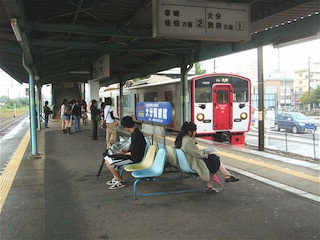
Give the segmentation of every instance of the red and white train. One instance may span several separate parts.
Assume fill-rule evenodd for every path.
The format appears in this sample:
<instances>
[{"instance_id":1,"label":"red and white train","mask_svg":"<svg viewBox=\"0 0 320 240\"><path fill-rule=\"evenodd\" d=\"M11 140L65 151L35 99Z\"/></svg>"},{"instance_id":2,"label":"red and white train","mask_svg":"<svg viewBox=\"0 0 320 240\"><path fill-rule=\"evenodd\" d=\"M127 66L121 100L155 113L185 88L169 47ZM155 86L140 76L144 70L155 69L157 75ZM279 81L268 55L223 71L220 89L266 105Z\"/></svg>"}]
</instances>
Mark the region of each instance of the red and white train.
<instances>
[{"instance_id":1,"label":"red and white train","mask_svg":"<svg viewBox=\"0 0 320 240\"><path fill-rule=\"evenodd\" d=\"M205 74L191 77L188 81L189 105L188 109L190 118L188 121L194 122L197 126L197 136L212 140L217 140L228 141L232 144L244 144L244 133L249 131L251 120L251 80L241 76L230 74L212 73L214 74ZM153 75L149 78L138 82L129 87L123 88L123 116L129 115L138 122L136 115L136 106L138 102L170 102L175 112L172 123L166 127L175 131L179 131L182 124L180 120L180 113L183 100L180 93L180 88L181 84L180 79L174 79L159 75ZM119 89L107 89L99 95L103 100L107 97L111 97L118 116L120 111L120 102Z\"/></svg>"}]
</instances>

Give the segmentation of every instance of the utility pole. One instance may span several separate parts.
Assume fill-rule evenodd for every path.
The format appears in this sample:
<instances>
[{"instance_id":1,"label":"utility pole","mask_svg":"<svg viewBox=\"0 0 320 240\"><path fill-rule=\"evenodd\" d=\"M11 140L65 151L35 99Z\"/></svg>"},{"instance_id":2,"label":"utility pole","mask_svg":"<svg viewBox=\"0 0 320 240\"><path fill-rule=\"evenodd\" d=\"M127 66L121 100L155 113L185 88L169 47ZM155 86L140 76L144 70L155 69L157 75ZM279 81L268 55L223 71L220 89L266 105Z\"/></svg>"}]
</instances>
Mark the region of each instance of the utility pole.
<instances>
[{"instance_id":1,"label":"utility pole","mask_svg":"<svg viewBox=\"0 0 320 240\"><path fill-rule=\"evenodd\" d=\"M308 57L308 111L311 111L310 94L310 61L311 57Z\"/></svg>"}]
</instances>

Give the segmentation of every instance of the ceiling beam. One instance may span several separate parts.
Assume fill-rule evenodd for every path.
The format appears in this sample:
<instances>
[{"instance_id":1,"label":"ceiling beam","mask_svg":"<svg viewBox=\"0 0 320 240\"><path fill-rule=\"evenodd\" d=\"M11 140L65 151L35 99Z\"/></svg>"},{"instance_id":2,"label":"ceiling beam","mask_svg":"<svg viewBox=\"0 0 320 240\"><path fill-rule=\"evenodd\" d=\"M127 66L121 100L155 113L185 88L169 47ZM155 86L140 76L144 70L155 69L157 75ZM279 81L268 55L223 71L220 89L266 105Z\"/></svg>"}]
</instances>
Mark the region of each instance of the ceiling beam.
<instances>
[{"instance_id":1,"label":"ceiling beam","mask_svg":"<svg viewBox=\"0 0 320 240\"><path fill-rule=\"evenodd\" d=\"M124 44L109 44L97 43L87 42L65 41L41 40L32 40L31 44L34 46L48 47L55 48L66 48L83 49L111 51L132 51L155 50L175 50L192 49L198 46L197 44L175 43L167 42L169 43L149 43L147 44L143 43L126 45Z\"/></svg>"},{"instance_id":2,"label":"ceiling beam","mask_svg":"<svg viewBox=\"0 0 320 240\"><path fill-rule=\"evenodd\" d=\"M102 36L119 37L136 38L134 37L143 38L152 38L152 30L147 30L135 28L111 28L103 26L96 27L92 26L86 26L67 24L58 24L36 23L28 23L28 27L32 30L47 32L55 32L75 34L95 36Z\"/></svg>"}]
</instances>

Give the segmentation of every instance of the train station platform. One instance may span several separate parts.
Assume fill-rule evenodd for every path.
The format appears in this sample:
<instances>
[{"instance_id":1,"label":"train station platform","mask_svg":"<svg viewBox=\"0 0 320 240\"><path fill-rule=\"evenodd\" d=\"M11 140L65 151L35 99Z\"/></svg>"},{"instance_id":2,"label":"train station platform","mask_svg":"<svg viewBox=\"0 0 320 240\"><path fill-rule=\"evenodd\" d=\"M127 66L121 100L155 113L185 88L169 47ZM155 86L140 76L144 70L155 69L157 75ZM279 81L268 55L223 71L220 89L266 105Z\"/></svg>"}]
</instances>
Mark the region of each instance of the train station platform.
<instances>
[{"instance_id":1,"label":"train station platform","mask_svg":"<svg viewBox=\"0 0 320 240\"><path fill-rule=\"evenodd\" d=\"M219 194L206 194L201 192L202 182L194 178L172 181L143 182L138 185L138 192L155 192L180 189L195 189L196 191L177 194L167 194L156 196L141 196L136 199L133 198L133 186L134 178L128 173L124 172L125 188L110 191L105 182L112 177L105 166L100 177L96 177L101 162L105 144L104 130L100 128L98 140L91 140L91 126L82 126L82 132L70 134L62 134L59 120L49 123L49 128L37 132L39 157L29 159L29 148L20 154L21 159L0 216L0 239L156 239L320 239L319 196L319 167L318 163L288 164L299 160L288 159L284 161L277 156L237 147L214 144L222 161L230 171L241 179L237 183L223 183L226 189L221 189ZM199 145L211 144L208 141L199 141ZM173 140L168 137L167 144ZM180 173L167 173L172 175ZM222 176L217 174L222 181Z\"/></svg>"}]
</instances>

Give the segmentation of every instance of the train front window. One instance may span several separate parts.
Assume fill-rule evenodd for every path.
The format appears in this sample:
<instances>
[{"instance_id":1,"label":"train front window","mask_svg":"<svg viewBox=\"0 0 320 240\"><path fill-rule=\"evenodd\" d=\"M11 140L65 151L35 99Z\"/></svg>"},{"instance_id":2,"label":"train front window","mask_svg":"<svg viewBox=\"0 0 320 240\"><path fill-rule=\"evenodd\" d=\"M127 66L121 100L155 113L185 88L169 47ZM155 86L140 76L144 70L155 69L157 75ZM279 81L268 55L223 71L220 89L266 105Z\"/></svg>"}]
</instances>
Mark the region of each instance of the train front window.
<instances>
[{"instance_id":1,"label":"train front window","mask_svg":"<svg viewBox=\"0 0 320 240\"><path fill-rule=\"evenodd\" d=\"M218 103L220 104L224 104L228 103L228 91L226 90L219 90L217 91L218 97Z\"/></svg>"},{"instance_id":2,"label":"train front window","mask_svg":"<svg viewBox=\"0 0 320 240\"><path fill-rule=\"evenodd\" d=\"M247 91L240 92L238 91L236 92L234 92L234 97L233 101L236 102L246 102L248 101L247 96L248 96Z\"/></svg>"},{"instance_id":3,"label":"train front window","mask_svg":"<svg viewBox=\"0 0 320 240\"><path fill-rule=\"evenodd\" d=\"M211 87L210 89L207 87L196 87L195 90L195 102L198 103L208 103L212 102L212 100Z\"/></svg>"},{"instance_id":4,"label":"train front window","mask_svg":"<svg viewBox=\"0 0 320 240\"><path fill-rule=\"evenodd\" d=\"M233 101L236 102L248 102L249 97L248 94L248 87L249 89L248 81L246 81L240 78L233 78L232 81L233 91L234 89L233 96Z\"/></svg>"}]
</instances>

